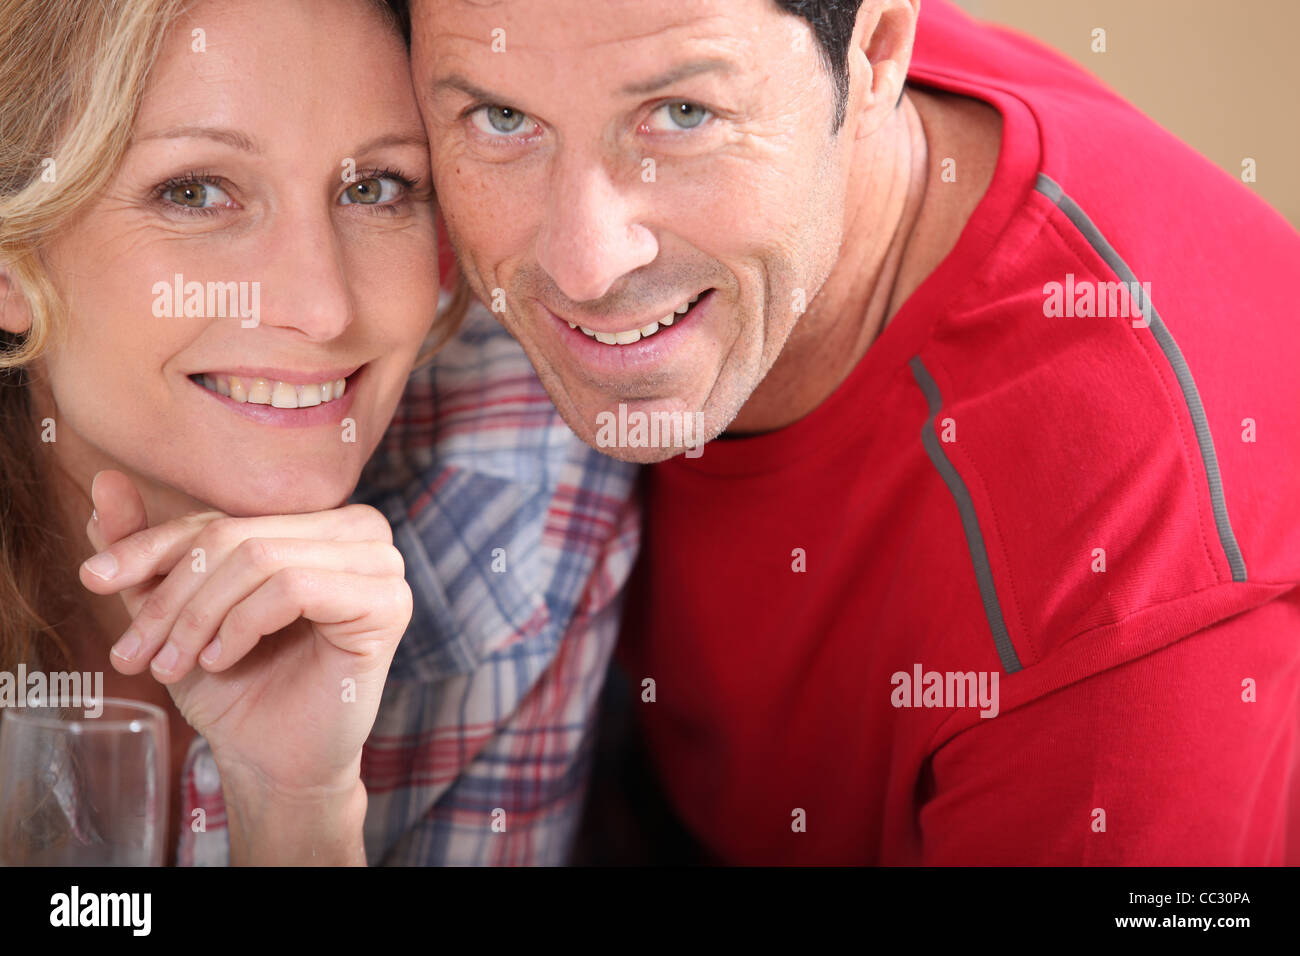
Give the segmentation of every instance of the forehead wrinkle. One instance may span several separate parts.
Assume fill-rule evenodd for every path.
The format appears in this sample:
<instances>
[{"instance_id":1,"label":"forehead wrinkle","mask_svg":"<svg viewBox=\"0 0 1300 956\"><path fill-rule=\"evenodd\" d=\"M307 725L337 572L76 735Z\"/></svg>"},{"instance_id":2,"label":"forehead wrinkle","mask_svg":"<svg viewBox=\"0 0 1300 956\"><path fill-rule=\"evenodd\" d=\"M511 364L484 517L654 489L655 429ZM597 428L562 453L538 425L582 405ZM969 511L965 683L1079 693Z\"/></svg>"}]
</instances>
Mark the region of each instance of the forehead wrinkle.
<instances>
[{"instance_id":1,"label":"forehead wrinkle","mask_svg":"<svg viewBox=\"0 0 1300 956\"><path fill-rule=\"evenodd\" d=\"M613 91L625 96L647 95L654 91L641 88L661 79L670 68L693 65L699 61L714 60L718 63L709 69L692 70L680 79L673 77L671 83L684 82L697 75L739 78L749 70L753 58L741 49L742 44L737 37L723 33L702 37L692 37L689 46L676 45L674 54L638 71L641 75L636 75ZM434 94L455 89L478 98L501 95L498 81L504 78L499 73L492 76L492 81L475 82L475 58L464 52L434 53L433 58L438 64L429 80L421 85ZM520 44L509 49L531 56L555 56L555 50L545 47ZM454 38L481 47L489 47L491 40L454 34ZM665 86L662 82L655 82L655 89ZM451 38L445 35L434 40Z\"/></svg>"},{"instance_id":2,"label":"forehead wrinkle","mask_svg":"<svg viewBox=\"0 0 1300 956\"><path fill-rule=\"evenodd\" d=\"M574 31L568 28L558 32L557 39L564 41L557 44L540 44L531 42L532 36L520 41L512 36L512 30L519 31L519 25L512 26L507 17L504 22L486 25L482 31L469 34L435 27L426 21L421 28L436 44L453 40L490 48L495 41L491 34L491 29L502 28L506 34L507 53L512 50L554 54L563 52L584 54L593 49L658 37L672 32L694 28L711 21L719 21L716 31L702 36L693 36L687 39L696 42L718 41L719 45L726 46L730 43L739 46L741 39L734 30L726 30L727 17L717 14L710 14L683 21L659 26L644 32L626 36L616 36L595 40L584 37L573 37Z\"/></svg>"},{"instance_id":3,"label":"forehead wrinkle","mask_svg":"<svg viewBox=\"0 0 1300 956\"><path fill-rule=\"evenodd\" d=\"M463 49L456 50L456 41L464 41L480 48L490 47L491 40L478 35L444 34L435 37L435 46L431 50L431 60L437 65L419 86L424 92L436 96L457 92L475 99L500 102L524 110L536 119L544 119L535 100L542 90L536 82L530 81L525 91L510 92L511 78L497 70L489 79L483 71L481 58ZM625 83L610 78L607 72L600 75L598 81L613 98L641 98L671 86L656 85L655 90L638 89L662 78L666 67L689 65L694 61L709 59L720 60L724 67L700 72L704 78L718 77L749 86L753 56L743 48L743 41L734 35L713 34L702 37L692 37L688 44L676 43L671 55L655 59L654 63L627 68ZM520 44L509 49L530 57L556 55L545 47ZM449 41L445 52L437 52L436 45L439 40ZM672 82L686 82L693 78L689 76ZM492 58L503 54L491 53Z\"/></svg>"},{"instance_id":4,"label":"forehead wrinkle","mask_svg":"<svg viewBox=\"0 0 1300 956\"><path fill-rule=\"evenodd\" d=\"M606 40L594 42L590 41L577 45L584 49L623 43L630 43L642 40L661 36L674 31L684 30L714 20L726 20L718 15L708 15L689 20L658 27L647 32L627 36L613 37ZM734 35L723 31L712 37L693 37L690 39L735 39Z\"/></svg>"}]
</instances>

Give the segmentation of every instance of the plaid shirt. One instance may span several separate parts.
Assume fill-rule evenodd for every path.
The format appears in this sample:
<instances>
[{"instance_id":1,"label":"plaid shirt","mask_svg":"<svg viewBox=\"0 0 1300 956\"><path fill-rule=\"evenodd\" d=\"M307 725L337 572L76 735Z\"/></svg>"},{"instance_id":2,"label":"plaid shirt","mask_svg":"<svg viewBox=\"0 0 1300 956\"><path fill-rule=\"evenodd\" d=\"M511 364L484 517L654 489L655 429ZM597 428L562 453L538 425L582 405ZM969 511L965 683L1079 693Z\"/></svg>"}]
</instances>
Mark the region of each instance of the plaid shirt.
<instances>
[{"instance_id":1,"label":"plaid shirt","mask_svg":"<svg viewBox=\"0 0 1300 956\"><path fill-rule=\"evenodd\" d=\"M617 634L619 605L640 537L633 487L635 468L594 452L568 429L551 403L521 348L476 301L459 336L414 376L352 499L372 505L388 516L415 600L412 620L395 653L375 724L363 751L361 772L369 797L363 834L370 865L564 864L577 830L591 762L597 704ZM177 853L180 865L226 865L229 843L218 771L205 741L198 736L189 750L182 773L182 829ZM204 832L192 830L201 807Z\"/></svg>"}]
</instances>

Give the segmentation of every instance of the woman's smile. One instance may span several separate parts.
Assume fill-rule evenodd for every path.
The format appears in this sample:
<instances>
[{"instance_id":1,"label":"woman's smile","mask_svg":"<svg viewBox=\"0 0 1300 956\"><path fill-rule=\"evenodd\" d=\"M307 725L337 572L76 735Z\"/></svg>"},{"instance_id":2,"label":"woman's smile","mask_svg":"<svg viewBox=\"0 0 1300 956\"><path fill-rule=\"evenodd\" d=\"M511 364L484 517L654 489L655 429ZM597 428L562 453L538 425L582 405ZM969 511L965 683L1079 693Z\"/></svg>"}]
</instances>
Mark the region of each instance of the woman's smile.
<instances>
[{"instance_id":1,"label":"woman's smile","mask_svg":"<svg viewBox=\"0 0 1300 956\"><path fill-rule=\"evenodd\" d=\"M221 407L256 423L281 427L309 427L343 422L357 396L356 387L366 369L364 365L353 370L337 369L296 373L284 370L244 369L190 374L188 379Z\"/></svg>"}]
</instances>

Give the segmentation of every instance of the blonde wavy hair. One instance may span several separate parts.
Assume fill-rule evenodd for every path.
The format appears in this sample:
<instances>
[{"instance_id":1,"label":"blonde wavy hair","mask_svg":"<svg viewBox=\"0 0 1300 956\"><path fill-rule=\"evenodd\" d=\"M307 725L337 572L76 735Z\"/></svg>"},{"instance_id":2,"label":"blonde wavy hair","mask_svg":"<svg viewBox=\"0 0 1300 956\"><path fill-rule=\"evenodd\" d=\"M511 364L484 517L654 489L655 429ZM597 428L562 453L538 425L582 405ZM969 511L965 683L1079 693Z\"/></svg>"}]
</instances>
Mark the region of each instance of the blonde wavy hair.
<instances>
[{"instance_id":1,"label":"blonde wavy hair","mask_svg":"<svg viewBox=\"0 0 1300 956\"><path fill-rule=\"evenodd\" d=\"M148 78L169 28L186 7L183 0L0 0L0 264L11 281L7 298L21 294L31 317L30 331L20 336L0 330L0 503L0 670L12 670L18 662L36 660L35 650L66 663L67 649L57 629L78 611L76 570L69 567L70 546L52 525L53 470L32 415L27 368L62 339L67 317L42 255L48 243L99 195L113 178L127 148ZM423 365L456 332L470 297L462 279L434 325L435 332L416 362ZM405 33L404 4L369 0L398 31Z\"/></svg>"}]
</instances>

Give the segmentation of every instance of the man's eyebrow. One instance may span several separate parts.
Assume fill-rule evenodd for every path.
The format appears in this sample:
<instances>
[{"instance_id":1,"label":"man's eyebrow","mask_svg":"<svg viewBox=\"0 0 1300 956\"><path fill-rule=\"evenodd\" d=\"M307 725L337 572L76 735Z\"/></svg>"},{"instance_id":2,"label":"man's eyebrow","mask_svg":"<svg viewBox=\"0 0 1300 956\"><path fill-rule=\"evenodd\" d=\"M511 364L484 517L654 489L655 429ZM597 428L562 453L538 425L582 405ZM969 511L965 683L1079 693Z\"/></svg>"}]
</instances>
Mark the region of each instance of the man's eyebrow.
<instances>
[{"instance_id":1,"label":"man's eyebrow","mask_svg":"<svg viewBox=\"0 0 1300 956\"><path fill-rule=\"evenodd\" d=\"M432 83L430 91L434 96L450 91L458 91L475 100L489 102L495 102L499 99L498 95L477 86L459 74L454 73L439 78Z\"/></svg>"},{"instance_id":2,"label":"man's eyebrow","mask_svg":"<svg viewBox=\"0 0 1300 956\"><path fill-rule=\"evenodd\" d=\"M730 60L715 57L691 61L678 65L659 75L648 80L627 85L623 87L621 92L626 95L647 95L679 81L707 72L735 73L737 69L736 65Z\"/></svg>"},{"instance_id":3,"label":"man's eyebrow","mask_svg":"<svg viewBox=\"0 0 1300 956\"><path fill-rule=\"evenodd\" d=\"M653 78L624 86L620 92L625 95L646 95L677 82L707 72L733 73L737 71L736 64L726 59L714 57L696 60L681 64ZM431 84L430 91L434 96L449 91L458 91L475 100L494 103L501 99L499 95L477 86L459 74L449 74L436 80Z\"/></svg>"},{"instance_id":4,"label":"man's eyebrow","mask_svg":"<svg viewBox=\"0 0 1300 956\"><path fill-rule=\"evenodd\" d=\"M261 153L261 148L252 138L241 132L227 128L192 125L172 127L142 135L134 138L138 141L181 138L206 138L222 143L238 150L253 153Z\"/></svg>"},{"instance_id":5,"label":"man's eyebrow","mask_svg":"<svg viewBox=\"0 0 1300 956\"><path fill-rule=\"evenodd\" d=\"M411 146L427 150L429 146L428 138L422 132L395 132L378 136L364 143L355 150L359 154L394 146Z\"/></svg>"}]
</instances>

